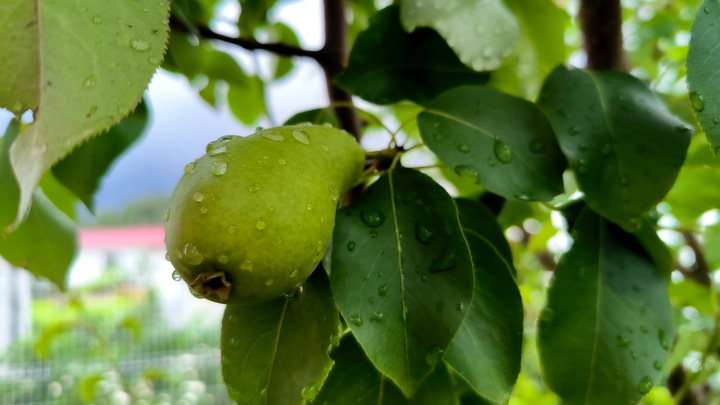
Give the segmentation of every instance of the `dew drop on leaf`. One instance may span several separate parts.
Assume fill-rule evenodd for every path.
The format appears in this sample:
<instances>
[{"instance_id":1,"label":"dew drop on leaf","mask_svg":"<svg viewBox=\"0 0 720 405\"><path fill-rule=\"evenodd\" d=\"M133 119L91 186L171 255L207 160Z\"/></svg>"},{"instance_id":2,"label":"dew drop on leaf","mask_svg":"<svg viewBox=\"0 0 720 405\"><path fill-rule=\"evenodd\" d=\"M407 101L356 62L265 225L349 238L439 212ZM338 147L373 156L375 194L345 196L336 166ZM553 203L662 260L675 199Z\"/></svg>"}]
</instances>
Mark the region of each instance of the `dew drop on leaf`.
<instances>
[{"instance_id":1,"label":"dew drop on leaf","mask_svg":"<svg viewBox=\"0 0 720 405\"><path fill-rule=\"evenodd\" d=\"M442 358L444 351L439 346L434 346L428 350L427 354L425 359L427 364L432 367L438 364Z\"/></svg>"},{"instance_id":2,"label":"dew drop on leaf","mask_svg":"<svg viewBox=\"0 0 720 405\"><path fill-rule=\"evenodd\" d=\"M307 386L302 389L301 394L302 398L303 398L308 401L309 401L313 400L316 396L318 391L318 389L317 385L313 384Z\"/></svg>"},{"instance_id":3,"label":"dew drop on leaf","mask_svg":"<svg viewBox=\"0 0 720 405\"><path fill-rule=\"evenodd\" d=\"M349 319L352 324L359 327L363 325L363 319L361 315L357 314L352 314Z\"/></svg>"},{"instance_id":4,"label":"dew drop on leaf","mask_svg":"<svg viewBox=\"0 0 720 405\"><path fill-rule=\"evenodd\" d=\"M384 214L380 211L376 209L372 208L363 208L361 212L361 217L364 223L369 226L374 228L378 227L383 224L385 219Z\"/></svg>"},{"instance_id":5,"label":"dew drop on leaf","mask_svg":"<svg viewBox=\"0 0 720 405\"><path fill-rule=\"evenodd\" d=\"M653 362L653 366L657 371L661 370L663 365L661 364L663 363L658 360L657 360Z\"/></svg>"},{"instance_id":6,"label":"dew drop on leaf","mask_svg":"<svg viewBox=\"0 0 720 405\"><path fill-rule=\"evenodd\" d=\"M95 15L92 19L93 24L98 25L100 25L102 23L103 19L100 15Z\"/></svg>"},{"instance_id":7,"label":"dew drop on leaf","mask_svg":"<svg viewBox=\"0 0 720 405\"><path fill-rule=\"evenodd\" d=\"M387 293L388 286L386 285L381 285L378 289L378 294L381 296L385 296Z\"/></svg>"},{"instance_id":8,"label":"dew drop on leaf","mask_svg":"<svg viewBox=\"0 0 720 405\"><path fill-rule=\"evenodd\" d=\"M670 346L670 344L666 335L665 331L659 328L658 333L658 339L661 346L665 351L669 350Z\"/></svg>"},{"instance_id":9,"label":"dew drop on leaf","mask_svg":"<svg viewBox=\"0 0 720 405\"><path fill-rule=\"evenodd\" d=\"M261 218L259 218L256 223L256 228L259 230L263 230L266 228L267 224L265 220Z\"/></svg>"},{"instance_id":10,"label":"dew drop on leaf","mask_svg":"<svg viewBox=\"0 0 720 405\"><path fill-rule=\"evenodd\" d=\"M504 163L510 163L514 158L514 154L510 148L504 142L499 139L495 139L493 146L493 150L496 157L499 162Z\"/></svg>"},{"instance_id":11,"label":"dew drop on leaf","mask_svg":"<svg viewBox=\"0 0 720 405\"><path fill-rule=\"evenodd\" d=\"M229 258L226 255L222 254L217 257L218 262L224 264L229 262Z\"/></svg>"},{"instance_id":12,"label":"dew drop on leaf","mask_svg":"<svg viewBox=\"0 0 720 405\"><path fill-rule=\"evenodd\" d=\"M643 376L638 385L638 390L642 395L646 394L651 390L653 386L653 382L649 376Z\"/></svg>"},{"instance_id":13,"label":"dew drop on leaf","mask_svg":"<svg viewBox=\"0 0 720 405\"><path fill-rule=\"evenodd\" d=\"M355 249L356 245L357 244L353 241L349 241L347 245L347 246L348 251L353 251Z\"/></svg>"},{"instance_id":14,"label":"dew drop on leaf","mask_svg":"<svg viewBox=\"0 0 720 405\"><path fill-rule=\"evenodd\" d=\"M694 91L689 94L689 96L691 105L694 110L698 112L702 112L704 110L705 106L705 102L704 97L699 93L700 92Z\"/></svg>"},{"instance_id":15,"label":"dew drop on leaf","mask_svg":"<svg viewBox=\"0 0 720 405\"><path fill-rule=\"evenodd\" d=\"M149 49L149 45L145 40L139 39L135 39L130 41L130 47L136 51L141 52L147 51Z\"/></svg>"},{"instance_id":16,"label":"dew drop on leaf","mask_svg":"<svg viewBox=\"0 0 720 405\"><path fill-rule=\"evenodd\" d=\"M465 145L463 144L459 144L458 147L457 147L460 152L464 153L468 153L470 152L469 148Z\"/></svg>"},{"instance_id":17,"label":"dew drop on leaf","mask_svg":"<svg viewBox=\"0 0 720 405\"><path fill-rule=\"evenodd\" d=\"M540 140L535 140L531 141L529 146L532 152L536 153L540 153L543 152L544 148L544 143Z\"/></svg>"},{"instance_id":18,"label":"dew drop on leaf","mask_svg":"<svg viewBox=\"0 0 720 405\"><path fill-rule=\"evenodd\" d=\"M262 189L262 186L260 184L256 183L254 183L248 188L248 192L249 191L253 193L257 192Z\"/></svg>"},{"instance_id":19,"label":"dew drop on leaf","mask_svg":"<svg viewBox=\"0 0 720 405\"><path fill-rule=\"evenodd\" d=\"M177 282L178 280L179 282L182 278L177 271L176 269L172 274L172 279Z\"/></svg>"},{"instance_id":20,"label":"dew drop on leaf","mask_svg":"<svg viewBox=\"0 0 720 405\"><path fill-rule=\"evenodd\" d=\"M487 161L488 166L493 167L496 165L496 160L493 158L488 158Z\"/></svg>"},{"instance_id":21,"label":"dew drop on leaf","mask_svg":"<svg viewBox=\"0 0 720 405\"><path fill-rule=\"evenodd\" d=\"M330 337L330 344L332 344L334 346L339 346L340 342L340 338L339 335L335 334L331 334Z\"/></svg>"},{"instance_id":22,"label":"dew drop on leaf","mask_svg":"<svg viewBox=\"0 0 720 405\"><path fill-rule=\"evenodd\" d=\"M421 243L426 244L432 241L434 235L432 229L422 224L418 223L416 225L416 237Z\"/></svg>"},{"instance_id":23,"label":"dew drop on leaf","mask_svg":"<svg viewBox=\"0 0 720 405\"><path fill-rule=\"evenodd\" d=\"M185 175L190 174L192 173L196 165L196 163L194 162L189 162L184 168L184 173Z\"/></svg>"},{"instance_id":24,"label":"dew drop on leaf","mask_svg":"<svg viewBox=\"0 0 720 405\"><path fill-rule=\"evenodd\" d=\"M579 129L575 126L570 126L568 130L569 135L573 136L578 134L579 133Z\"/></svg>"},{"instance_id":25,"label":"dew drop on leaf","mask_svg":"<svg viewBox=\"0 0 720 405\"><path fill-rule=\"evenodd\" d=\"M454 170L459 176L467 179L472 181L477 184L480 180L480 176L478 172L471 166L465 165L459 165L454 168Z\"/></svg>"},{"instance_id":26,"label":"dew drop on leaf","mask_svg":"<svg viewBox=\"0 0 720 405\"><path fill-rule=\"evenodd\" d=\"M199 192L197 193L195 193L193 197L194 201L198 202L202 202L204 199L204 194L203 194Z\"/></svg>"},{"instance_id":27,"label":"dew drop on leaf","mask_svg":"<svg viewBox=\"0 0 720 405\"><path fill-rule=\"evenodd\" d=\"M86 88L91 88L95 87L96 83L96 79L95 75L94 75L90 74L92 75L87 76L84 81L83 83L83 87Z\"/></svg>"}]
</instances>

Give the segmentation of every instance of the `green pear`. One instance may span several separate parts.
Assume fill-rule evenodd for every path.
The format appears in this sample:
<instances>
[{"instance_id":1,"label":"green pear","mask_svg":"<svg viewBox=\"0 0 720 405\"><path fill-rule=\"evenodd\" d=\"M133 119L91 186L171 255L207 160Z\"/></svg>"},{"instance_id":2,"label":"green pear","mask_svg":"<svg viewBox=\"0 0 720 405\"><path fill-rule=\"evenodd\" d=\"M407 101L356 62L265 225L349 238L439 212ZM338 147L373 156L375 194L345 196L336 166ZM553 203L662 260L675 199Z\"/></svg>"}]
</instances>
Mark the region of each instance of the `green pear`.
<instances>
[{"instance_id":1,"label":"green pear","mask_svg":"<svg viewBox=\"0 0 720 405\"><path fill-rule=\"evenodd\" d=\"M205 155L185 167L184 174L173 193L166 219L166 244L170 261L194 294L218 302L254 303L282 296L302 284L323 257L331 237L337 208L341 197L356 184L364 167L364 153L353 137L344 131L324 126L299 125L261 130L247 137L225 136L208 144Z\"/></svg>"}]
</instances>

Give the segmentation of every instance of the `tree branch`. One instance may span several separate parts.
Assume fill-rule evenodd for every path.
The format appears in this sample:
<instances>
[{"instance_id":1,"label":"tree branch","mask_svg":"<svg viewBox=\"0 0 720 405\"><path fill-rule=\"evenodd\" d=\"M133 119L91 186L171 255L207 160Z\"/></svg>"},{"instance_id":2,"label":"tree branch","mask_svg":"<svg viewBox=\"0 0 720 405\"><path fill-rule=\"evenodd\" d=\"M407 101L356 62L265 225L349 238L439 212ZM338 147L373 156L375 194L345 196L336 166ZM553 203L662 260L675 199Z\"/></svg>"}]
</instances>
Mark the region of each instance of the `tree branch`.
<instances>
[{"instance_id":1,"label":"tree branch","mask_svg":"<svg viewBox=\"0 0 720 405\"><path fill-rule=\"evenodd\" d=\"M587 62L586 69L591 70L613 70L628 71L628 62L623 48L622 25L622 11L620 0L581 0L579 16L584 39L584 46L587 56Z\"/></svg>"},{"instance_id":2,"label":"tree branch","mask_svg":"<svg viewBox=\"0 0 720 405\"><path fill-rule=\"evenodd\" d=\"M321 56L318 61L322 67L325 74L330 102L335 105L334 109L342 128L350 133L359 141L361 133L361 126L359 116L353 107L351 95L333 84L334 78L344 70L349 53L347 31L348 32L345 0L324 0L324 18L325 44L320 51Z\"/></svg>"},{"instance_id":3,"label":"tree branch","mask_svg":"<svg viewBox=\"0 0 720 405\"><path fill-rule=\"evenodd\" d=\"M682 271L684 277L692 280L706 287L710 288L712 284L712 281L710 277L711 269L705 257L703 249L693 232L688 230L682 230L681 233L686 243L693 251L695 255L695 264L689 269Z\"/></svg>"},{"instance_id":4,"label":"tree branch","mask_svg":"<svg viewBox=\"0 0 720 405\"><path fill-rule=\"evenodd\" d=\"M235 45L243 48L247 50L262 50L274 53L280 56L289 57L298 56L311 58L319 62L321 58L321 52L317 51L307 50L299 47L278 43L263 43L253 39L229 37L218 33L205 26L197 25L198 32L203 39L216 40ZM188 29L181 22L174 18L170 18L170 26L173 31L188 32Z\"/></svg>"}]
</instances>

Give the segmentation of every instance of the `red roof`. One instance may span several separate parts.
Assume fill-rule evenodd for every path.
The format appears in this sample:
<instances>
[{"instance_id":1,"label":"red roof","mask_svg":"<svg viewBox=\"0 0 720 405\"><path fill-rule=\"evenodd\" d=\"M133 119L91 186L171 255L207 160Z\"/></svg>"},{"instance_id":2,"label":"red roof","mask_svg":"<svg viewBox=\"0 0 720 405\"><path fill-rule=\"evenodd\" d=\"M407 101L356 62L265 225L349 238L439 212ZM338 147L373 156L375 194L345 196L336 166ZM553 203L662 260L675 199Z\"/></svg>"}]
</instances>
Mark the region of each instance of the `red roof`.
<instances>
[{"instance_id":1,"label":"red roof","mask_svg":"<svg viewBox=\"0 0 720 405\"><path fill-rule=\"evenodd\" d=\"M164 225L143 225L141 226L109 227L99 228L81 228L79 232L80 249L105 249L137 247L165 248L164 237Z\"/></svg>"}]
</instances>

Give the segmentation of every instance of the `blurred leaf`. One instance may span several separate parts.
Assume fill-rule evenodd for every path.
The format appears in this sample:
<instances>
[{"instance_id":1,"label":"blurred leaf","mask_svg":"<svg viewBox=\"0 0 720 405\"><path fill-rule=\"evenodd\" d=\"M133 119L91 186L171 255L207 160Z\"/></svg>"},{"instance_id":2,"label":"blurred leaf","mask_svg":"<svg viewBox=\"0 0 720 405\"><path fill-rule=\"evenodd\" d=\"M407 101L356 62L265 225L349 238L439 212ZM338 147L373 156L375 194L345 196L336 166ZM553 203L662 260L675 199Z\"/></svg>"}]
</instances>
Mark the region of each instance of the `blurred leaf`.
<instances>
[{"instance_id":1,"label":"blurred leaf","mask_svg":"<svg viewBox=\"0 0 720 405\"><path fill-rule=\"evenodd\" d=\"M3 190L0 194L0 228L12 222L17 212L17 205L19 201L19 190L9 158L9 149L19 133L21 125L19 119L11 119L0 142L0 190ZM0 236L4 233L0 229Z\"/></svg>"},{"instance_id":2,"label":"blurred leaf","mask_svg":"<svg viewBox=\"0 0 720 405\"><path fill-rule=\"evenodd\" d=\"M246 76L242 69L235 59L226 53L214 50L204 50L202 58L202 73L206 75L210 81L217 80L224 81L229 84L231 88L234 86L240 88L246 88L250 86L250 78Z\"/></svg>"},{"instance_id":3,"label":"blurred leaf","mask_svg":"<svg viewBox=\"0 0 720 405\"><path fill-rule=\"evenodd\" d=\"M237 86L231 85L228 91L227 97L230 110L243 124L250 126L256 122L266 110L264 98L264 87L262 81L256 77L251 77L245 86Z\"/></svg>"},{"instance_id":4,"label":"blurred leaf","mask_svg":"<svg viewBox=\"0 0 720 405\"><path fill-rule=\"evenodd\" d=\"M148 118L148 111L145 103L141 103L133 113L111 128L107 132L92 139L78 147L52 168L52 172L55 177L83 201L90 211L94 211L93 197L102 178L117 158L135 142L140 138L147 124Z\"/></svg>"},{"instance_id":5,"label":"blurred leaf","mask_svg":"<svg viewBox=\"0 0 720 405\"><path fill-rule=\"evenodd\" d=\"M538 346L545 382L568 404L601 405L635 403L657 383L661 373L657 364L664 364L672 341L671 310L667 295L667 282L634 236L623 231L586 208L577 221L572 234L574 242L569 252L561 258L548 291L548 301L539 318L538 331Z\"/></svg>"},{"instance_id":6,"label":"blurred leaf","mask_svg":"<svg viewBox=\"0 0 720 405\"><path fill-rule=\"evenodd\" d=\"M519 24L513 15L500 0L488 0L481 2L474 0L401 0L402 11L401 15L402 23L407 31L411 32L420 25L433 28L444 37L463 63L477 71L497 69L507 57L511 56L517 45L519 37Z\"/></svg>"},{"instance_id":7,"label":"blurred leaf","mask_svg":"<svg viewBox=\"0 0 720 405\"><path fill-rule=\"evenodd\" d=\"M95 402L96 387L98 382L102 381L102 377L98 375L88 377L84 378L80 381L80 385L79 390L80 397L85 404L91 404Z\"/></svg>"},{"instance_id":8,"label":"blurred leaf","mask_svg":"<svg viewBox=\"0 0 720 405\"><path fill-rule=\"evenodd\" d=\"M670 283L668 291L671 302L674 308L682 308L690 306L696 309L701 313L709 315L713 315L715 311L715 306L713 302L713 297L710 289L695 282L689 280L685 280L679 283Z\"/></svg>"},{"instance_id":9,"label":"blurred leaf","mask_svg":"<svg viewBox=\"0 0 720 405\"><path fill-rule=\"evenodd\" d=\"M685 158L690 139L691 130L669 112L656 96L639 80L627 74L613 71L589 72L559 66L545 81L538 103L550 120L564 152L576 174L577 183L586 196L585 200L590 207L604 217L630 230L637 228L641 216L662 200L672 186Z\"/></svg>"},{"instance_id":10,"label":"blurred leaf","mask_svg":"<svg viewBox=\"0 0 720 405\"><path fill-rule=\"evenodd\" d=\"M299 47L300 44L297 36L290 26L280 23L276 23L269 27L270 36L272 41ZM293 68L294 64L292 59L287 57L279 57L271 54L271 71L272 69L271 77L275 80L285 77Z\"/></svg>"},{"instance_id":11,"label":"blurred leaf","mask_svg":"<svg viewBox=\"0 0 720 405\"><path fill-rule=\"evenodd\" d=\"M544 115L535 105L525 100L507 95L490 88L477 86L464 86L447 91L432 101L418 118L421 135L425 143L446 164L468 180L481 184L490 191L507 198L548 201L563 191L562 176L566 163L556 141L551 127Z\"/></svg>"},{"instance_id":12,"label":"blurred leaf","mask_svg":"<svg viewBox=\"0 0 720 405\"><path fill-rule=\"evenodd\" d=\"M692 141L691 146L684 164L673 187L665 198L666 202L670 204L673 215L679 220L689 226L694 226L696 219L705 212L720 207L720 187L709 187L710 184L720 184L720 159L715 158L703 137L695 136Z\"/></svg>"},{"instance_id":13,"label":"blurred leaf","mask_svg":"<svg viewBox=\"0 0 720 405\"><path fill-rule=\"evenodd\" d=\"M461 230L455 205L444 189L427 176L415 170L401 168L390 171L370 186L360 199L338 213L333 238L331 282L335 299L345 319L371 360L381 372L393 380L407 396L413 396L423 380L437 364L461 325L472 299L473 270L467 245Z\"/></svg>"},{"instance_id":14,"label":"blurred leaf","mask_svg":"<svg viewBox=\"0 0 720 405\"><path fill-rule=\"evenodd\" d=\"M267 11L275 4L276 0L239 0L241 11L238 23L241 37L252 38L255 29L267 21Z\"/></svg>"},{"instance_id":15,"label":"blurred leaf","mask_svg":"<svg viewBox=\"0 0 720 405\"><path fill-rule=\"evenodd\" d=\"M75 224L48 200L41 191L37 190L34 194L32 206L25 220L12 233L0 236L0 254L10 263L15 266L25 268L35 275L45 277L60 287L64 289L66 276L76 251L76 233ZM9 156L9 149L15 139L19 125L17 120L12 119L2 140L0 151L0 188L11 198L2 199L2 203L12 202L13 196L17 202L17 186L10 167ZM14 209L9 212L14 213Z\"/></svg>"},{"instance_id":16,"label":"blurred leaf","mask_svg":"<svg viewBox=\"0 0 720 405\"><path fill-rule=\"evenodd\" d=\"M57 322L43 328L34 348L37 356L44 360L47 360L52 342L60 335L76 329L84 329L92 331L92 329L89 329L81 323L73 320L74 321L65 321Z\"/></svg>"},{"instance_id":17,"label":"blurred leaf","mask_svg":"<svg viewBox=\"0 0 720 405\"><path fill-rule=\"evenodd\" d=\"M564 39L566 27L570 24L570 17L566 11L558 7L553 0L505 0L507 4L518 18L522 27L523 34L528 37L534 47L538 68L547 74L558 65L564 63L566 59Z\"/></svg>"},{"instance_id":18,"label":"blurred leaf","mask_svg":"<svg viewBox=\"0 0 720 405\"><path fill-rule=\"evenodd\" d=\"M339 347L332 349L331 356L335 361L335 365L314 402L318 404L371 405L458 405L458 400L453 390L447 369L441 364L426 378L413 399L406 399L398 388L386 377L377 371L375 367L367 358L361 347L350 333L342 339Z\"/></svg>"},{"instance_id":19,"label":"blurred leaf","mask_svg":"<svg viewBox=\"0 0 720 405\"><path fill-rule=\"evenodd\" d=\"M134 317L126 317L119 323L118 328L126 329L132 333L133 341L136 344L140 342L142 335L143 327L139 319Z\"/></svg>"},{"instance_id":20,"label":"blurred leaf","mask_svg":"<svg viewBox=\"0 0 720 405\"><path fill-rule=\"evenodd\" d=\"M175 32L171 32L169 39L168 48L165 58L161 67L169 71L184 74L190 81L202 70L203 62L202 58L203 54L203 50L198 46L192 44L188 35L184 33Z\"/></svg>"},{"instance_id":21,"label":"blurred leaf","mask_svg":"<svg viewBox=\"0 0 720 405\"><path fill-rule=\"evenodd\" d=\"M217 94L217 82L214 80L210 80L206 86L198 92L199 96L210 105L217 108L216 92Z\"/></svg>"},{"instance_id":22,"label":"blurred leaf","mask_svg":"<svg viewBox=\"0 0 720 405\"><path fill-rule=\"evenodd\" d=\"M711 226L706 227L703 233L703 246L706 259L711 269L720 269L720 249L717 248L720 246L720 224L716 224Z\"/></svg>"},{"instance_id":23,"label":"blurred leaf","mask_svg":"<svg viewBox=\"0 0 720 405\"><path fill-rule=\"evenodd\" d=\"M370 27L359 35L352 50L347 68L336 80L337 84L347 91L375 104L389 104L404 100L408 100L421 104L427 103L445 90L465 84L483 84L488 81L489 74L479 73L463 65L438 33L430 29L418 29L410 35L404 32L399 20L400 9L396 6L390 6L377 13L370 21Z\"/></svg>"},{"instance_id":24,"label":"blurred leaf","mask_svg":"<svg viewBox=\"0 0 720 405\"><path fill-rule=\"evenodd\" d=\"M42 192L60 211L74 221L77 221L77 205L80 201L78 197L61 183L58 180L51 172L46 172L39 185Z\"/></svg>"},{"instance_id":25,"label":"blurred leaf","mask_svg":"<svg viewBox=\"0 0 720 405\"><path fill-rule=\"evenodd\" d=\"M720 62L720 50L717 45L720 40L720 24L716 27L714 26L717 19L717 15L720 11L720 4L713 0L704 0L700 6L703 11L696 13L691 32L691 38L687 55L687 82L691 104L697 115L698 121L706 135L713 152L717 154L720 148L720 80L717 76L717 67Z\"/></svg>"},{"instance_id":26,"label":"blurred leaf","mask_svg":"<svg viewBox=\"0 0 720 405\"><path fill-rule=\"evenodd\" d=\"M311 123L315 125L329 124L336 128L341 128L333 109L329 108L315 109L302 112L296 114L287 120L283 125L295 125L303 123Z\"/></svg>"},{"instance_id":27,"label":"blurred leaf","mask_svg":"<svg viewBox=\"0 0 720 405\"><path fill-rule=\"evenodd\" d=\"M474 296L464 323L453 340L444 357L446 362L466 380L483 397L496 402L503 402L509 398L520 370L523 323L523 309L520 294L512 276L514 270L512 266L487 237L468 228L461 213L461 220L463 231L470 249L474 266Z\"/></svg>"},{"instance_id":28,"label":"blurred leaf","mask_svg":"<svg viewBox=\"0 0 720 405\"><path fill-rule=\"evenodd\" d=\"M251 305L228 304L223 320L221 344L223 376L231 399L242 405L300 403L305 395L319 390L334 363L327 354L332 339L337 339L340 333L340 322L324 271L320 270L313 273L303 286L304 292L293 298L280 298L270 301Z\"/></svg>"},{"instance_id":29,"label":"blurred leaf","mask_svg":"<svg viewBox=\"0 0 720 405\"><path fill-rule=\"evenodd\" d=\"M167 42L169 4L165 1L147 2L106 1L98 2L49 2L40 7L34 2L13 0L0 3L0 13L5 23L0 26L0 49L4 50L0 63L0 106L18 114L30 109L35 111L34 120L15 141L10 150L10 158L18 180L20 200L12 226L17 226L27 214L36 188L43 174L54 164L94 135L107 129L129 114L139 101L152 76L161 62ZM3 229L8 223L0 223Z\"/></svg>"}]
</instances>

